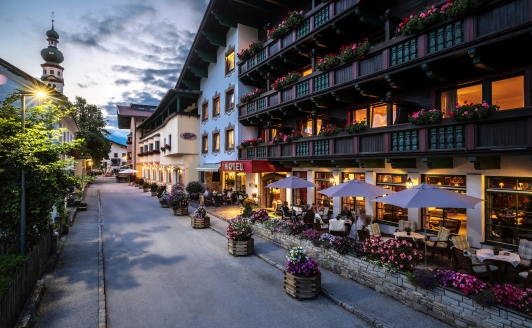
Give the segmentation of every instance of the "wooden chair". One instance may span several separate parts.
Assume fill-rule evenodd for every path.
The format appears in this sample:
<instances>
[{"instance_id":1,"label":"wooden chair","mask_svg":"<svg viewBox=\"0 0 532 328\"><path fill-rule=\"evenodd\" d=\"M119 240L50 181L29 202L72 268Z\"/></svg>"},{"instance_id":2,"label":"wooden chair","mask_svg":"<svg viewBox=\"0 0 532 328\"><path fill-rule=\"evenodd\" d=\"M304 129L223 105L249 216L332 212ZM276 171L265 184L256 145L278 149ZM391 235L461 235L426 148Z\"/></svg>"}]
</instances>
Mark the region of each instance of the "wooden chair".
<instances>
[{"instance_id":1,"label":"wooden chair","mask_svg":"<svg viewBox=\"0 0 532 328\"><path fill-rule=\"evenodd\" d=\"M440 227L435 241L427 240L426 242L427 248L431 250L431 258L433 259L436 251L440 251L442 254L446 253L448 258L451 259L452 255L451 256L450 245L451 241L449 240L450 236L450 230L444 227ZM434 236L426 236L430 238Z\"/></svg>"},{"instance_id":2,"label":"wooden chair","mask_svg":"<svg viewBox=\"0 0 532 328\"><path fill-rule=\"evenodd\" d=\"M450 230L452 234L458 234L461 226L461 221L456 219L447 219L443 221L443 227L444 227Z\"/></svg>"},{"instance_id":3,"label":"wooden chair","mask_svg":"<svg viewBox=\"0 0 532 328\"><path fill-rule=\"evenodd\" d=\"M530 287L532 280L532 270L529 270L521 272L519 274L520 277L525 279L525 284L524 282L523 290L525 290Z\"/></svg>"},{"instance_id":4,"label":"wooden chair","mask_svg":"<svg viewBox=\"0 0 532 328\"><path fill-rule=\"evenodd\" d=\"M524 239L519 239L518 253L521 259L519 266L519 267L527 270L531 269L532 251L532 241L531 241Z\"/></svg>"},{"instance_id":5,"label":"wooden chair","mask_svg":"<svg viewBox=\"0 0 532 328\"><path fill-rule=\"evenodd\" d=\"M311 211L305 211L307 212L303 212L302 220L304 224L308 226L310 228L315 226L314 216L315 217L313 212Z\"/></svg>"},{"instance_id":6,"label":"wooden chair","mask_svg":"<svg viewBox=\"0 0 532 328\"><path fill-rule=\"evenodd\" d=\"M346 236L346 232L345 230L343 231L329 231L329 234L340 237L344 237Z\"/></svg>"},{"instance_id":7,"label":"wooden chair","mask_svg":"<svg viewBox=\"0 0 532 328\"><path fill-rule=\"evenodd\" d=\"M479 278L483 278L488 277L490 284L494 285L495 281L498 280L498 267L492 264L488 261L480 262L477 258L466 254L470 254L469 252L465 252L457 247L452 248L454 266L453 270L457 271L460 269L466 270L468 274L475 276Z\"/></svg>"},{"instance_id":8,"label":"wooden chair","mask_svg":"<svg viewBox=\"0 0 532 328\"><path fill-rule=\"evenodd\" d=\"M379 225L378 223L374 223L367 226L367 227L369 234L369 236L380 236L382 237L384 241L386 241L393 238L391 234L386 234L381 232L380 229Z\"/></svg>"}]
</instances>

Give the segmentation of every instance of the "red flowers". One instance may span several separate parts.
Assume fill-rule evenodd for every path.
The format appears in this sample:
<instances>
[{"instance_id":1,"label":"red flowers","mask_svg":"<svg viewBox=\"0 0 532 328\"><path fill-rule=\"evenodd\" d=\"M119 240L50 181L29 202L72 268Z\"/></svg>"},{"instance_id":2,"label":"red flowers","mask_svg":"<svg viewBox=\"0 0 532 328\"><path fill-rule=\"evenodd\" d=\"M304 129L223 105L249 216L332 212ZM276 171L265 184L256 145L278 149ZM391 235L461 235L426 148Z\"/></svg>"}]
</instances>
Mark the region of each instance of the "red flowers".
<instances>
[{"instance_id":1,"label":"red flowers","mask_svg":"<svg viewBox=\"0 0 532 328\"><path fill-rule=\"evenodd\" d=\"M298 80L301 76L301 74L297 72L293 71L288 73L277 79L271 85L272 89L278 90L284 87L285 86L290 84Z\"/></svg>"}]
</instances>

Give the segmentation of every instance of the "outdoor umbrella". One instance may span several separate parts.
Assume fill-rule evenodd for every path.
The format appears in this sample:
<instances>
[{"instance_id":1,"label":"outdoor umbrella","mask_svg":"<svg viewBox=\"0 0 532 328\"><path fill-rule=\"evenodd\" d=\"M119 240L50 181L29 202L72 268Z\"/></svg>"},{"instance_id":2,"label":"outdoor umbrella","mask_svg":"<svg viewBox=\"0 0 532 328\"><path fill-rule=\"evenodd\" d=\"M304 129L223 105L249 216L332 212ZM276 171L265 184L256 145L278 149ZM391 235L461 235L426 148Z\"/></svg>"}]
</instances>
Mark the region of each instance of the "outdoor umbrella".
<instances>
[{"instance_id":1,"label":"outdoor umbrella","mask_svg":"<svg viewBox=\"0 0 532 328\"><path fill-rule=\"evenodd\" d=\"M376 186L365 182L360 180L353 179L338 185L321 190L320 193L321 193L329 197L357 197L373 198L387 194L394 193L394 191Z\"/></svg>"},{"instance_id":2,"label":"outdoor umbrella","mask_svg":"<svg viewBox=\"0 0 532 328\"><path fill-rule=\"evenodd\" d=\"M396 193L375 199L369 200L373 202L382 202L402 207L403 208L423 208L427 207L448 208L474 208L476 204L483 201L482 199L454 192L450 190L444 189L434 186L422 183L409 189L402 190ZM427 259L426 255L427 251L427 247L425 242L425 267L427 267ZM424 223L424 230L426 236L426 223Z\"/></svg>"},{"instance_id":3,"label":"outdoor umbrella","mask_svg":"<svg viewBox=\"0 0 532 328\"><path fill-rule=\"evenodd\" d=\"M265 187L268 188L281 188L296 189L301 188L316 187L317 185L304 179L294 176L290 176L288 177L277 181L270 184Z\"/></svg>"},{"instance_id":4,"label":"outdoor umbrella","mask_svg":"<svg viewBox=\"0 0 532 328\"><path fill-rule=\"evenodd\" d=\"M132 169L127 169L125 170L119 173L129 174L130 173L135 173L139 171Z\"/></svg>"}]
</instances>

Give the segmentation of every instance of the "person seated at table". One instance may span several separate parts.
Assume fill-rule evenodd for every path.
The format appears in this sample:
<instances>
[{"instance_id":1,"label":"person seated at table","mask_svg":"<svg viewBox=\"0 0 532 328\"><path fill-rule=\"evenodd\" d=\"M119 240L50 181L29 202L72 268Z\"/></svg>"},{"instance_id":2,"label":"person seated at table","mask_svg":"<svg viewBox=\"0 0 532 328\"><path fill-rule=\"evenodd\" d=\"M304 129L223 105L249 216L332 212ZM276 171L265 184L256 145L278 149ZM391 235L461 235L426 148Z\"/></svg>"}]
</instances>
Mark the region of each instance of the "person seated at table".
<instances>
[{"instance_id":1,"label":"person seated at table","mask_svg":"<svg viewBox=\"0 0 532 328\"><path fill-rule=\"evenodd\" d=\"M353 224L353 216L351 210L350 212L347 206L344 206L342 212L341 210L340 215L345 221L344 223L348 229L347 231L350 231L351 227Z\"/></svg>"},{"instance_id":2,"label":"person seated at table","mask_svg":"<svg viewBox=\"0 0 532 328\"><path fill-rule=\"evenodd\" d=\"M323 213L324 211L324 206L323 206L321 201L320 200L317 204L317 213Z\"/></svg>"},{"instance_id":3,"label":"person seated at table","mask_svg":"<svg viewBox=\"0 0 532 328\"><path fill-rule=\"evenodd\" d=\"M224 204L228 204L228 203L232 204L233 203L232 198L232 194L233 194L232 190L226 190L222 198L224 203Z\"/></svg>"},{"instance_id":4,"label":"person seated at table","mask_svg":"<svg viewBox=\"0 0 532 328\"><path fill-rule=\"evenodd\" d=\"M212 196L213 196L210 188L206 188L205 192L204 193L205 198L212 198Z\"/></svg>"},{"instance_id":5,"label":"person seated at table","mask_svg":"<svg viewBox=\"0 0 532 328\"><path fill-rule=\"evenodd\" d=\"M288 206L288 202L286 201L285 201L282 206L283 216L287 217L291 217L292 216L292 212L289 208Z\"/></svg>"}]
</instances>

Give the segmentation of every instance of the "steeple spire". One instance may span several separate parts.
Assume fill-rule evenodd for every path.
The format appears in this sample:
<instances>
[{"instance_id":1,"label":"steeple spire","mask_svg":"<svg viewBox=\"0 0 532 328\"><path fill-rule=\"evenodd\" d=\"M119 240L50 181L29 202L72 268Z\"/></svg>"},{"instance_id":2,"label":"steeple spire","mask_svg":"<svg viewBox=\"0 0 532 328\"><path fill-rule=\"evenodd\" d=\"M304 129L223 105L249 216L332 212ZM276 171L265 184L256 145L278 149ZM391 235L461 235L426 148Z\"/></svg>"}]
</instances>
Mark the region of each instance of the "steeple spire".
<instances>
[{"instance_id":1,"label":"steeple spire","mask_svg":"<svg viewBox=\"0 0 532 328\"><path fill-rule=\"evenodd\" d=\"M40 79L51 88L56 90L62 93L64 84L63 73L64 68L60 65L64 60L63 54L57 48L59 41L59 34L54 29L54 12L52 12L52 28L46 32L48 47L43 49L41 52L41 56L46 62L40 66L43 68L43 74Z\"/></svg>"}]
</instances>

